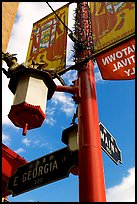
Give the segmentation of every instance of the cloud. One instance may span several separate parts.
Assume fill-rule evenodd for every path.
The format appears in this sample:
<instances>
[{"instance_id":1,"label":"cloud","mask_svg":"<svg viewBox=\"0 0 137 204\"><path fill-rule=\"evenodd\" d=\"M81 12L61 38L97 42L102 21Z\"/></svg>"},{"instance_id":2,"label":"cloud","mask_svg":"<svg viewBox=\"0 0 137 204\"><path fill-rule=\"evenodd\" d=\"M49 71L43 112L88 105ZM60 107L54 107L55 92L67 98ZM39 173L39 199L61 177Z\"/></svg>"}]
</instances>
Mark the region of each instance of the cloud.
<instances>
[{"instance_id":1,"label":"cloud","mask_svg":"<svg viewBox=\"0 0 137 204\"><path fill-rule=\"evenodd\" d=\"M46 123L47 124L51 126L54 126L56 122L57 121L50 116L48 116L45 121Z\"/></svg>"},{"instance_id":2,"label":"cloud","mask_svg":"<svg viewBox=\"0 0 137 204\"><path fill-rule=\"evenodd\" d=\"M33 143L36 147L37 146L40 144L40 140L34 140Z\"/></svg>"},{"instance_id":3,"label":"cloud","mask_svg":"<svg viewBox=\"0 0 137 204\"><path fill-rule=\"evenodd\" d=\"M8 117L9 112L11 107L13 98L13 94L11 92L8 87L9 80L7 79L5 75L2 75L2 123L8 125L13 126L13 125L9 118Z\"/></svg>"},{"instance_id":4,"label":"cloud","mask_svg":"<svg viewBox=\"0 0 137 204\"><path fill-rule=\"evenodd\" d=\"M95 73L95 79L96 83L101 82L103 82L102 77L100 71L96 72Z\"/></svg>"},{"instance_id":5,"label":"cloud","mask_svg":"<svg viewBox=\"0 0 137 204\"><path fill-rule=\"evenodd\" d=\"M26 202L38 202L40 201L35 201L31 199L30 199Z\"/></svg>"},{"instance_id":6,"label":"cloud","mask_svg":"<svg viewBox=\"0 0 137 204\"><path fill-rule=\"evenodd\" d=\"M55 116L55 110L56 108L52 106L47 106L46 115L45 123L51 126L54 126L56 122L55 118L54 120Z\"/></svg>"},{"instance_id":7,"label":"cloud","mask_svg":"<svg viewBox=\"0 0 137 204\"><path fill-rule=\"evenodd\" d=\"M27 138L24 138L22 141L22 143L26 145L26 146L30 146L30 145L32 142L32 140Z\"/></svg>"},{"instance_id":8,"label":"cloud","mask_svg":"<svg viewBox=\"0 0 137 204\"><path fill-rule=\"evenodd\" d=\"M44 148L42 147L46 148L45 147L49 149L51 151L54 149L52 145L47 142L37 139L32 138L34 139L33 140L26 138L25 137L22 141L22 143L28 147L34 148L38 147L39 148ZM19 153L27 152L22 148L19 148L19 149L15 151Z\"/></svg>"},{"instance_id":9,"label":"cloud","mask_svg":"<svg viewBox=\"0 0 137 204\"><path fill-rule=\"evenodd\" d=\"M11 140L10 136L4 133L2 133L2 143L6 145L7 146L9 146L11 141Z\"/></svg>"},{"instance_id":10,"label":"cloud","mask_svg":"<svg viewBox=\"0 0 137 204\"><path fill-rule=\"evenodd\" d=\"M54 126L56 123L56 112L60 110L61 112L65 113L67 117L70 117L73 113L74 115L75 110L75 106L76 106L72 98L71 99L71 95L68 95L62 92L55 92L49 104L47 104L46 115L45 123L51 126Z\"/></svg>"},{"instance_id":11,"label":"cloud","mask_svg":"<svg viewBox=\"0 0 137 204\"><path fill-rule=\"evenodd\" d=\"M60 106L60 110L66 114L66 116L71 116L75 111L75 105L71 97L70 98L70 94L69 96L64 93L57 92L53 95L52 102L53 104L58 105Z\"/></svg>"},{"instance_id":12,"label":"cloud","mask_svg":"<svg viewBox=\"0 0 137 204\"><path fill-rule=\"evenodd\" d=\"M64 75L62 77L68 86L69 85L73 85L73 83L72 82L77 79L77 71L75 70L71 70L69 71Z\"/></svg>"},{"instance_id":13,"label":"cloud","mask_svg":"<svg viewBox=\"0 0 137 204\"><path fill-rule=\"evenodd\" d=\"M102 79L101 73L98 66L96 60L94 63L94 67L95 79L96 83L103 82L105 81Z\"/></svg>"},{"instance_id":14,"label":"cloud","mask_svg":"<svg viewBox=\"0 0 137 204\"><path fill-rule=\"evenodd\" d=\"M40 145L40 147L43 147L48 149L50 151L48 152L52 152L54 149L54 148L51 144L51 143L46 142L42 142Z\"/></svg>"},{"instance_id":15,"label":"cloud","mask_svg":"<svg viewBox=\"0 0 137 204\"><path fill-rule=\"evenodd\" d=\"M23 153L26 151L22 148L18 148L17 150L14 151L18 154Z\"/></svg>"},{"instance_id":16,"label":"cloud","mask_svg":"<svg viewBox=\"0 0 137 204\"><path fill-rule=\"evenodd\" d=\"M123 178L120 184L107 189L107 201L110 202L135 202L135 167L128 169L128 175L123 177Z\"/></svg>"}]
</instances>

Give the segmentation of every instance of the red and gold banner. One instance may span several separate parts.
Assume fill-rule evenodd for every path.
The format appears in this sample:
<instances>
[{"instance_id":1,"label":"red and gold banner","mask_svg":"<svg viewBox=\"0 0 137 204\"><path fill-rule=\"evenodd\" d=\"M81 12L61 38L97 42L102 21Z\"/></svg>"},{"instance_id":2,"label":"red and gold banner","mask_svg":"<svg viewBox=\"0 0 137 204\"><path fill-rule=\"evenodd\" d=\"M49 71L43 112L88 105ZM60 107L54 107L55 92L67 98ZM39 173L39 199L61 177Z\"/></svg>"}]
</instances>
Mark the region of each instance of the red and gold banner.
<instances>
[{"instance_id":1,"label":"red and gold banner","mask_svg":"<svg viewBox=\"0 0 137 204\"><path fill-rule=\"evenodd\" d=\"M91 19L92 25L92 35L93 39L94 51L95 53L100 52L109 48L123 41L124 40L129 38L135 35L135 2L90 2Z\"/></svg>"},{"instance_id":2,"label":"red and gold banner","mask_svg":"<svg viewBox=\"0 0 137 204\"><path fill-rule=\"evenodd\" d=\"M126 41L100 54L96 57L97 63L98 65L103 79L108 80L122 80L135 79L135 38L133 37Z\"/></svg>"},{"instance_id":3,"label":"red and gold banner","mask_svg":"<svg viewBox=\"0 0 137 204\"><path fill-rule=\"evenodd\" d=\"M40 63L44 64L43 69L44 70L54 70L57 72L62 71L60 70L65 69L66 63L66 56L67 36L67 31L63 24L62 23L57 17L54 13L52 13L33 24L33 27L30 41L26 60L27 61L31 62L33 60L38 63ZM67 27L68 23L68 4L66 4L66 5L62 7L55 11L59 17L64 23Z\"/></svg>"}]
</instances>

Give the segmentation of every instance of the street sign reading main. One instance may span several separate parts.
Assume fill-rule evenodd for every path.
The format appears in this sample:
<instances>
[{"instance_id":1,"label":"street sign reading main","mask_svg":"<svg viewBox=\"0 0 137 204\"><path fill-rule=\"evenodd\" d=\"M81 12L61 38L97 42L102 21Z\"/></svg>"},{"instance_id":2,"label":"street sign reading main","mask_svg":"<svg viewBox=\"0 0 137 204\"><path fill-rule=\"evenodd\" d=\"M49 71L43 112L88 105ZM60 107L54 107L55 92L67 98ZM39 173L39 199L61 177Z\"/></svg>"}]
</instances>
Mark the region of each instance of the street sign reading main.
<instances>
[{"instance_id":1,"label":"street sign reading main","mask_svg":"<svg viewBox=\"0 0 137 204\"><path fill-rule=\"evenodd\" d=\"M8 190L11 191L13 196L23 193L36 188L64 178L69 176L70 169L78 165L78 151L70 151L67 146L64 148L59 150L51 153L35 160L25 165L19 167L16 172L12 177L10 177L8 185Z\"/></svg>"},{"instance_id":2,"label":"street sign reading main","mask_svg":"<svg viewBox=\"0 0 137 204\"><path fill-rule=\"evenodd\" d=\"M117 165L119 161L122 165L122 159L121 152L116 143L116 140L115 139L104 126L101 122L99 123L100 127L100 132L101 142L101 146L104 152L107 153L110 158L111 158Z\"/></svg>"}]
</instances>

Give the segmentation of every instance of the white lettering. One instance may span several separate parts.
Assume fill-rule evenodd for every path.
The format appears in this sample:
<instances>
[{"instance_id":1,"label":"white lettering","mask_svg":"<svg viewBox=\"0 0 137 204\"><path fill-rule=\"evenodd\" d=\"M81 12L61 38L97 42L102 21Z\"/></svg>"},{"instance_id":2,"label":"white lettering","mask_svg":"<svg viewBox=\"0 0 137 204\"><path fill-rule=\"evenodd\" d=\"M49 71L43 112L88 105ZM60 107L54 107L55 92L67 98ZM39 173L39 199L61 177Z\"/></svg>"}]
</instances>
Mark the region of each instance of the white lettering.
<instances>
[{"instance_id":1,"label":"white lettering","mask_svg":"<svg viewBox=\"0 0 137 204\"><path fill-rule=\"evenodd\" d=\"M135 67L131 68L133 69L124 70L124 71L127 75L128 76L136 74L135 73Z\"/></svg>"},{"instance_id":2,"label":"white lettering","mask_svg":"<svg viewBox=\"0 0 137 204\"><path fill-rule=\"evenodd\" d=\"M114 153L115 153L114 148L114 144L111 143L111 149L113 152Z\"/></svg>"},{"instance_id":3,"label":"white lettering","mask_svg":"<svg viewBox=\"0 0 137 204\"><path fill-rule=\"evenodd\" d=\"M130 53L134 53L135 51L135 47L133 44L131 47L129 46L125 48L121 49L123 50L117 51L117 52L105 57L105 58L102 59L102 63L105 65L110 63L111 62L116 60L117 57L118 59L123 57L123 55L127 55L126 56L130 54ZM135 62L134 57L134 55L131 56L133 57L130 57L121 62L124 66L127 66L127 59L129 63L130 64L131 64L130 59L131 58L133 62Z\"/></svg>"},{"instance_id":4,"label":"white lettering","mask_svg":"<svg viewBox=\"0 0 137 204\"><path fill-rule=\"evenodd\" d=\"M47 173L48 172L48 168L49 164L46 164L44 167L44 173Z\"/></svg>"},{"instance_id":5,"label":"white lettering","mask_svg":"<svg viewBox=\"0 0 137 204\"><path fill-rule=\"evenodd\" d=\"M114 72L123 67L124 67L121 62L118 61L117 64L113 64L113 65L115 69L113 69L113 73Z\"/></svg>"},{"instance_id":6,"label":"white lettering","mask_svg":"<svg viewBox=\"0 0 137 204\"><path fill-rule=\"evenodd\" d=\"M116 64L113 64L113 65L115 69L113 69L113 72L117 71L117 67Z\"/></svg>"},{"instance_id":7,"label":"white lettering","mask_svg":"<svg viewBox=\"0 0 137 204\"><path fill-rule=\"evenodd\" d=\"M54 171L54 170L58 169L58 165L56 160L52 160L54 161L51 161L43 166L40 166L30 170L29 171L24 173L22 177L22 182L25 182L32 179L37 177L38 176L42 176L42 175L47 173L50 172ZM14 185L17 185L17 177L15 177L14 180Z\"/></svg>"},{"instance_id":8,"label":"white lettering","mask_svg":"<svg viewBox=\"0 0 137 204\"><path fill-rule=\"evenodd\" d=\"M116 60L116 57L114 52L112 55L108 56L109 61L112 62L114 60Z\"/></svg>"},{"instance_id":9,"label":"white lettering","mask_svg":"<svg viewBox=\"0 0 137 204\"><path fill-rule=\"evenodd\" d=\"M24 173L23 175L22 182L25 182L27 177L27 173Z\"/></svg>"},{"instance_id":10,"label":"white lettering","mask_svg":"<svg viewBox=\"0 0 137 204\"><path fill-rule=\"evenodd\" d=\"M113 71L114 72L120 69L121 68L122 68L128 65L128 64L131 65L133 63L135 63L135 56L133 55L128 58L121 60L114 64L113 65L114 68ZM128 74L129 74L129 70L127 73ZM126 73L126 71L124 72Z\"/></svg>"},{"instance_id":11,"label":"white lettering","mask_svg":"<svg viewBox=\"0 0 137 204\"><path fill-rule=\"evenodd\" d=\"M135 74L135 67L132 68L133 72L130 74L133 75Z\"/></svg>"},{"instance_id":12,"label":"white lettering","mask_svg":"<svg viewBox=\"0 0 137 204\"><path fill-rule=\"evenodd\" d=\"M118 68L116 69L121 69L119 68L124 67L121 62L117 62L117 64Z\"/></svg>"},{"instance_id":13,"label":"white lettering","mask_svg":"<svg viewBox=\"0 0 137 204\"><path fill-rule=\"evenodd\" d=\"M108 146L110 149L110 140L108 140Z\"/></svg>"},{"instance_id":14,"label":"white lettering","mask_svg":"<svg viewBox=\"0 0 137 204\"><path fill-rule=\"evenodd\" d=\"M104 59L102 59L102 61L104 65L109 64L109 62L113 62L112 61L116 60L116 57L114 52L112 55L108 56Z\"/></svg>"},{"instance_id":15,"label":"white lettering","mask_svg":"<svg viewBox=\"0 0 137 204\"><path fill-rule=\"evenodd\" d=\"M18 184L16 183L17 181L18 176L17 175L14 179L14 183L13 186L16 186Z\"/></svg>"},{"instance_id":16,"label":"white lettering","mask_svg":"<svg viewBox=\"0 0 137 204\"><path fill-rule=\"evenodd\" d=\"M102 61L104 65L109 64L109 59L108 61L107 57L103 59L102 60Z\"/></svg>"},{"instance_id":17,"label":"white lettering","mask_svg":"<svg viewBox=\"0 0 137 204\"><path fill-rule=\"evenodd\" d=\"M108 147L108 141L106 136L105 139L105 145L106 143Z\"/></svg>"},{"instance_id":18,"label":"white lettering","mask_svg":"<svg viewBox=\"0 0 137 204\"><path fill-rule=\"evenodd\" d=\"M128 58L133 60L132 61L134 64L135 62L135 55L133 55Z\"/></svg>"},{"instance_id":19,"label":"white lettering","mask_svg":"<svg viewBox=\"0 0 137 204\"><path fill-rule=\"evenodd\" d=\"M53 166L52 170L57 169L58 169L57 163L56 159L53 164Z\"/></svg>"},{"instance_id":20,"label":"white lettering","mask_svg":"<svg viewBox=\"0 0 137 204\"><path fill-rule=\"evenodd\" d=\"M39 169L38 176L42 175L43 166L40 166Z\"/></svg>"},{"instance_id":21,"label":"white lettering","mask_svg":"<svg viewBox=\"0 0 137 204\"><path fill-rule=\"evenodd\" d=\"M50 171L52 171L52 162L50 162Z\"/></svg>"},{"instance_id":22,"label":"white lettering","mask_svg":"<svg viewBox=\"0 0 137 204\"><path fill-rule=\"evenodd\" d=\"M127 58L129 64L131 64L130 58Z\"/></svg>"},{"instance_id":23,"label":"white lettering","mask_svg":"<svg viewBox=\"0 0 137 204\"><path fill-rule=\"evenodd\" d=\"M123 54L121 51L117 51L116 54L117 59L118 58L122 58Z\"/></svg>"},{"instance_id":24,"label":"white lettering","mask_svg":"<svg viewBox=\"0 0 137 204\"><path fill-rule=\"evenodd\" d=\"M28 180L32 179L31 178L31 174L32 170L31 169L28 173Z\"/></svg>"},{"instance_id":25,"label":"white lettering","mask_svg":"<svg viewBox=\"0 0 137 204\"><path fill-rule=\"evenodd\" d=\"M35 168L32 173L32 177L35 178L37 175L37 168Z\"/></svg>"},{"instance_id":26,"label":"white lettering","mask_svg":"<svg viewBox=\"0 0 137 204\"><path fill-rule=\"evenodd\" d=\"M134 44L132 45L133 51L134 53L135 51L135 45Z\"/></svg>"},{"instance_id":27,"label":"white lettering","mask_svg":"<svg viewBox=\"0 0 137 204\"><path fill-rule=\"evenodd\" d=\"M121 60L121 63L125 66L127 66L127 58L123 59L125 60Z\"/></svg>"},{"instance_id":28,"label":"white lettering","mask_svg":"<svg viewBox=\"0 0 137 204\"><path fill-rule=\"evenodd\" d=\"M126 76L130 76L130 69L126 70L128 71L124 70L124 72L128 75Z\"/></svg>"},{"instance_id":29,"label":"white lettering","mask_svg":"<svg viewBox=\"0 0 137 204\"><path fill-rule=\"evenodd\" d=\"M104 142L104 132L103 134L101 130L100 132L101 138Z\"/></svg>"},{"instance_id":30,"label":"white lettering","mask_svg":"<svg viewBox=\"0 0 137 204\"><path fill-rule=\"evenodd\" d=\"M135 51L135 49L131 50L133 49L130 47L128 47L128 54L130 54L130 53Z\"/></svg>"},{"instance_id":31,"label":"white lettering","mask_svg":"<svg viewBox=\"0 0 137 204\"><path fill-rule=\"evenodd\" d=\"M107 147L106 148L107 152L110 154L112 154L111 150Z\"/></svg>"},{"instance_id":32,"label":"white lettering","mask_svg":"<svg viewBox=\"0 0 137 204\"><path fill-rule=\"evenodd\" d=\"M121 50L122 51L123 51L125 55L129 54L126 52L127 48L127 47Z\"/></svg>"}]
</instances>

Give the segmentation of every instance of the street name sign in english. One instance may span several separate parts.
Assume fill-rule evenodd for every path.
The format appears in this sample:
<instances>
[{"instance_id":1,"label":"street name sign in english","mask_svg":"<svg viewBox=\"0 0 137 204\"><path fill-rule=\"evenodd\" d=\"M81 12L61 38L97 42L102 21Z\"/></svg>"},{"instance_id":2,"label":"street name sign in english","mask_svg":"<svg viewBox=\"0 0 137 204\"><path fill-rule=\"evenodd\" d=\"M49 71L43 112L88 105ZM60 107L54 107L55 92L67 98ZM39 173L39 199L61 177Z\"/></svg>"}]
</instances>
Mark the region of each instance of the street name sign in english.
<instances>
[{"instance_id":1,"label":"street name sign in english","mask_svg":"<svg viewBox=\"0 0 137 204\"><path fill-rule=\"evenodd\" d=\"M99 125L100 131L101 147L104 152L108 154L107 155L116 163L114 164L118 164L119 161L122 165L122 158L120 149L118 147L115 139L106 128L100 121ZM78 131L78 124L74 124L76 125L71 126L63 131L62 136L62 141L69 146L68 143L68 137L72 136L72 134L74 139L75 136L76 140L74 140L73 141L73 145L74 145L74 141L77 143L77 145L76 144L75 147L77 146L77 149L78 149L78 141L77 137ZM73 129L73 133L72 132Z\"/></svg>"},{"instance_id":2,"label":"street name sign in english","mask_svg":"<svg viewBox=\"0 0 137 204\"><path fill-rule=\"evenodd\" d=\"M74 167L78 165L78 151L71 151L66 147L59 150L46 155L20 167L16 170L15 174L11 177L10 177L8 185L8 190L11 191L13 197L20 194L31 190L36 188L50 183L64 178L69 176L70 170Z\"/></svg>"},{"instance_id":3,"label":"street name sign in english","mask_svg":"<svg viewBox=\"0 0 137 204\"><path fill-rule=\"evenodd\" d=\"M104 151L117 165L119 161L122 165L122 157L120 149L118 147L115 139L104 126L101 122L99 123L100 129L101 145L103 151Z\"/></svg>"}]
</instances>

